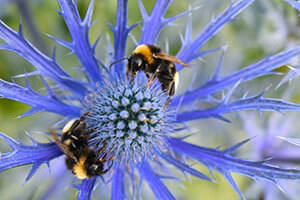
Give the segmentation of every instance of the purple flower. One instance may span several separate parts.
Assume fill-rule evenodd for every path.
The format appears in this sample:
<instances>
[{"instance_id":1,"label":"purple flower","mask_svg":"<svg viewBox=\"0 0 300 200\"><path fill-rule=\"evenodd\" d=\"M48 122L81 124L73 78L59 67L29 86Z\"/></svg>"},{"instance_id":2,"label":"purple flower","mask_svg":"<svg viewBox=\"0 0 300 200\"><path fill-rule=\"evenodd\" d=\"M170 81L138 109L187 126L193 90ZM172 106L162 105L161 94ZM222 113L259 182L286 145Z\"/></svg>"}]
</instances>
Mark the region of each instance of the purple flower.
<instances>
[{"instance_id":1,"label":"purple flower","mask_svg":"<svg viewBox=\"0 0 300 200\"><path fill-rule=\"evenodd\" d=\"M52 112L63 116L67 119L78 118L84 113L89 112L87 119L88 126L94 130L91 136L90 147L96 151L100 149L103 142L107 142L107 148L114 157L113 169L104 175L83 180L80 184L73 186L78 189L77 199L90 199L100 179L111 187L111 200L140 198L143 182L148 185L157 199L176 199L165 184L164 179L178 180L168 168L172 166L180 171L208 181L214 179L192 167L189 161L194 161L202 164L210 170L214 170L222 174L243 200L245 198L232 177L231 172L242 174L256 180L260 179L269 181L275 184L282 179L296 180L300 179L300 170L276 167L268 164L264 161L251 161L233 156L237 149L250 140L250 138L225 149L203 147L184 141L190 130L186 122L206 118L215 118L230 122L222 114L246 110L269 111L281 112L300 109L300 105L280 99L263 97L266 89L259 94L231 100L232 95L240 83L251 80L261 76L272 74L272 70L289 63L290 59L300 55L300 46L296 46L265 58L226 76L220 77L225 48L202 50L200 49L227 24L234 20L239 13L252 4L254 0L241 0L232 2L198 34L192 39L191 17L189 17L182 45L176 57L181 60L188 63L221 49L223 51L213 76L199 87L173 97L170 106L166 107L168 98L157 82L148 87L147 82L141 71L132 84L128 81L125 74L126 62L120 62L108 68L109 64L126 56L126 42L131 30L135 28L137 24L128 26L127 0L118 0L117 7L116 25L111 27L114 36L113 53L112 59L107 63L99 60L94 53L97 43L91 44L89 40L89 31L92 24L93 0L91 1L85 17L81 19L75 2L71 0L57 0L61 9L60 13L68 27L72 40L68 42L51 36L57 43L69 49L76 55L80 62L85 75L81 80L75 78L62 68L56 60L55 48L52 57L48 57L32 45L23 34L21 24L17 33L0 20L0 38L5 42L0 45L0 49L11 51L19 55L29 62L36 68L35 72L23 75L26 79L26 88L15 83L0 80L0 96L22 102L33 108L22 116L40 112ZM38 143L32 137L33 145L26 145L11 138L1 132L0 137L14 150L2 154L0 158L0 171L23 165L33 165L26 181L31 178L42 164L48 164L52 159L64 155L55 143ZM157 0L150 15L139 0L142 17L142 26L139 44L155 44L162 29L169 25L175 20L183 16L196 12L196 8L168 18L164 17L172 2L171 0ZM28 75L40 75L48 94L41 94L31 88L28 82ZM217 99L212 95L232 87L222 99ZM204 109L197 105L203 101L208 102L211 107ZM181 70L183 66L177 65L177 71ZM61 88L55 92L52 87Z\"/></svg>"}]
</instances>

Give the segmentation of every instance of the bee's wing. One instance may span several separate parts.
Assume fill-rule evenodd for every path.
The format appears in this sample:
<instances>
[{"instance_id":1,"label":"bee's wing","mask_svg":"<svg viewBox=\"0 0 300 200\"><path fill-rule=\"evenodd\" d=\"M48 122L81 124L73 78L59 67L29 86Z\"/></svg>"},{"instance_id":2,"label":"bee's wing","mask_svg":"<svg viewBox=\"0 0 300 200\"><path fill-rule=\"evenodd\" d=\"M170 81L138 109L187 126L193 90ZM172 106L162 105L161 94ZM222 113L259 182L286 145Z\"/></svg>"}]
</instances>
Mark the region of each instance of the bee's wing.
<instances>
[{"instance_id":1,"label":"bee's wing","mask_svg":"<svg viewBox=\"0 0 300 200\"><path fill-rule=\"evenodd\" d=\"M52 136L54 139L56 143L63 153L74 160L75 162L79 161L77 159L71 151L69 151L67 147L65 146L67 145L65 145L60 142L53 129L51 129L51 132Z\"/></svg>"},{"instance_id":2,"label":"bee's wing","mask_svg":"<svg viewBox=\"0 0 300 200\"><path fill-rule=\"evenodd\" d=\"M165 53L161 52L154 54L153 55L154 58L158 58L164 60L170 61L171 62L175 62L179 64L187 67L188 65L188 64L180 60L175 57Z\"/></svg>"}]
</instances>

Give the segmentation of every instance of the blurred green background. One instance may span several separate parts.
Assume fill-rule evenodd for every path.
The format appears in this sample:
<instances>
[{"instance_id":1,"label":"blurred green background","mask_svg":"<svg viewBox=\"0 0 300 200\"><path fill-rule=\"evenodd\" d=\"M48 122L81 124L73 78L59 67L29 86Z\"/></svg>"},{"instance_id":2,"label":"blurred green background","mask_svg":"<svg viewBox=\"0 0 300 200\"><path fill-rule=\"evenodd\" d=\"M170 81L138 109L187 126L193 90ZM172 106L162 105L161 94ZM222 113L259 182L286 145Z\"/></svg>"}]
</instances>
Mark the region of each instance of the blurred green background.
<instances>
[{"instance_id":1,"label":"blurred green background","mask_svg":"<svg viewBox=\"0 0 300 200\"><path fill-rule=\"evenodd\" d=\"M224 75L258 60L273 52L273 53L288 47L292 43L297 42L300 33L298 13L292 8L281 0L266 1L262 0L257 0L251 7L242 12L236 20L228 25L202 49L205 49L228 45L228 49L225 56L224 67L222 73ZM0 18L11 27L17 29L21 18L24 25L25 36L43 52L49 55L56 44L44 34L46 33L70 41L68 31L62 19L56 11L58 5L55 0L10 0L6 1L0 0ZM20 138L24 141L24 130L34 133L35 138L45 139L39 133L47 131L60 117L53 114L43 113L18 119L16 117L29 110L29 106L13 101L5 99L0 99L0 131L14 138ZM35 188L39 181L34 176L27 184L23 183L30 167L19 167L19 168L6 171L0 174L0 199L39 199L53 180L44 180L40 187ZM172 187L172 191L181 199L192 200L204 199L209 200L221 199L226 200L238 199L238 196L222 177L217 174L217 184L193 178L184 181L182 185ZM172 16L184 11L190 7L201 6L200 10L193 12L193 36L199 33L212 17L217 15L228 5L229 1L211 0L174 0L166 16ZM93 43L101 32L102 38L97 48L98 57L106 61L107 37L113 38L107 22L115 23L116 0L95 0L94 17L95 23L91 30L90 38ZM206 146L213 147L223 144L228 145L238 141L245 136L240 128L217 121L208 119L202 122L203 127L199 127L199 143ZM10 52L0 51L0 78L9 81L13 80L24 86L24 78L13 77L19 74L34 71L33 67L21 58ZM220 55L220 51L204 58L193 70L183 70L180 85L180 91L184 91L188 87L190 78L185 78L197 71L198 75L194 85L202 84L208 78L215 66ZM184 35L187 16L176 21L174 25L163 30L160 36L159 45L163 48L168 40L170 48L170 53L174 55L180 47L180 35ZM79 63L74 56L65 56L69 52L64 48L57 45L58 62L76 77L77 73L69 67L78 67ZM129 0L129 25L141 20L137 0ZM238 175L234 177L244 192L251 181ZM82 17L88 6L89 0L78 0L78 6ZM38 78L32 77L30 80L31 86L41 92L45 92L41 89ZM74 198L75 189L68 189L64 190L66 198ZM150 12L155 0L144 0L145 8ZM132 33L134 37L139 38L141 26L137 26ZM133 40L128 39L128 55L134 47ZM0 148L2 152L9 151L9 148L1 143ZM295 94L294 102L299 98L299 94ZM203 171L207 172L206 168L197 165ZM274 95L280 95L281 90L278 90ZM286 72L286 68L282 67L281 71ZM214 129L208 128L211 124ZM279 81L277 77L274 81ZM170 185L175 183L170 181ZM249 91L255 92L260 90ZM38 172L37 176L42 173Z\"/></svg>"}]
</instances>

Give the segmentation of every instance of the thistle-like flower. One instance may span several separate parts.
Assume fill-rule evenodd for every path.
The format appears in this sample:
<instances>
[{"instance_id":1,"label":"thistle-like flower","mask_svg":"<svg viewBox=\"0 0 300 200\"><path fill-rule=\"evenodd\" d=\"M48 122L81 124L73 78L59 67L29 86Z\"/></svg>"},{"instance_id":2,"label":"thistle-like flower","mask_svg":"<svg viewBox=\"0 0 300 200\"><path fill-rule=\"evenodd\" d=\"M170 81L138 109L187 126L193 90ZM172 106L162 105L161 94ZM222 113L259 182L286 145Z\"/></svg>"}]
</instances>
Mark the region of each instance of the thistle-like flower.
<instances>
[{"instance_id":1,"label":"thistle-like flower","mask_svg":"<svg viewBox=\"0 0 300 200\"><path fill-rule=\"evenodd\" d=\"M200 162L210 170L215 170L223 175L243 200L243 195L232 176L232 172L244 175L256 180L261 179L269 181L275 184L281 179L300 180L300 170L276 167L268 164L264 161L251 161L231 155L250 139L224 149L203 147L184 141L190 130L186 122L206 118L214 118L229 121L222 114L244 110L275 111L300 110L300 105L288 102L284 100L264 97L265 90L259 94L231 100L231 96L240 83L254 79L260 76L271 74L274 69L289 63L290 59L300 55L300 45L265 58L224 77L219 77L226 48L216 48L203 51L199 50L226 25L232 21L239 13L252 4L254 0L240 0L232 2L193 39L191 21L192 12L197 12L197 7L169 18L164 17L172 0L157 0L150 15L139 0L142 19L141 36L137 45L144 44L155 44L161 30L182 16L189 16L184 39L176 57L184 62L189 63L206 55L221 50L223 51L213 76L203 85L171 98L162 90L159 81L148 84L143 72L139 73L133 82L127 80L125 72L126 62L119 62L108 68L110 63L125 57L126 44L130 31L138 25L127 26L127 0L117 0L117 8L116 25L111 27L114 36L113 55L108 64L96 58L95 51L97 42L92 45L89 40L89 31L92 24L93 0L91 1L85 17L81 19L74 0L58 0L62 16L70 32L72 41L68 42L51 36L57 43L69 49L78 57L85 75L82 80L75 79L57 64L55 49L52 57L48 57L37 49L24 37L21 24L17 33L0 20L0 37L4 42L0 48L14 52L29 62L36 68L35 72L24 74L27 83L26 87L0 79L0 96L22 102L33 107L24 116L41 111L59 114L70 120L86 114L87 129L92 130L89 140L89 148L96 152L101 150L105 143L105 153L110 153L113 164L112 169L102 176L97 176L86 179L74 186L78 189L77 199L90 199L98 181L104 180L111 189L111 199L140 199L142 183L146 182L157 199L176 199L162 180L175 178L169 169L169 164L183 172L208 181L213 179L192 167L190 161ZM0 171L23 165L33 165L26 182L32 177L41 165L64 154L55 142L39 143L30 136L35 145L26 145L0 133L1 138L14 150L2 154L0 158ZM49 95L44 95L33 90L27 82L29 75L40 75ZM213 95L233 86L222 99L216 99ZM204 109L197 104L203 101L210 102L210 107ZM177 65L177 72L184 67ZM45 132L48 132L51 127L45 127ZM53 87L61 89L53 91Z\"/></svg>"}]
</instances>

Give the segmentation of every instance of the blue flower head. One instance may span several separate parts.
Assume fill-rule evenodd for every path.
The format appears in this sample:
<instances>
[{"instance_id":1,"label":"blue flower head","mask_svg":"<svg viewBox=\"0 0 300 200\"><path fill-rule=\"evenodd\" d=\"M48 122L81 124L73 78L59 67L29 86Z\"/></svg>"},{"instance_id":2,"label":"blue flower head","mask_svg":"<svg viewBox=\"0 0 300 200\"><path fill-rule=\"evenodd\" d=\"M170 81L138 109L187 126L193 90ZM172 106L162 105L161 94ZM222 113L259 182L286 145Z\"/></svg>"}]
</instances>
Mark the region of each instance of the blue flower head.
<instances>
[{"instance_id":1,"label":"blue flower head","mask_svg":"<svg viewBox=\"0 0 300 200\"><path fill-rule=\"evenodd\" d=\"M162 92L158 84L148 87L144 81L136 81L131 84L127 81L118 81L110 83L110 85L103 86L87 97L85 110L88 114L87 119L88 128L95 130L91 135L90 143L96 145L97 149L101 148L103 143L107 143L106 148L114 155L115 159L122 163L142 161L144 159L153 157L153 149L162 150L165 137L174 130L169 122L173 121L171 112L166 109L165 105L168 100L167 96Z\"/></svg>"},{"instance_id":2,"label":"blue flower head","mask_svg":"<svg viewBox=\"0 0 300 200\"><path fill-rule=\"evenodd\" d=\"M196 60L221 49L222 53L214 74L202 85L171 98L163 91L158 81L148 84L143 72L139 73L133 82L126 79L126 62L122 61L110 66L115 61L125 57L127 39L130 33L138 24L128 25L127 0L117 0L116 26L110 25L114 36L113 55L107 64L96 57L95 50L98 40L92 45L89 40L89 31L92 24L93 0L89 4L85 17L81 20L76 3L72 0L58 0L61 11L59 11L69 30L72 41L66 41L50 36L57 43L69 49L80 61L85 77L80 80L73 77L60 66L56 59L55 49L52 57L48 57L32 45L23 34L21 24L17 33L0 20L0 38L5 42L0 45L0 49L11 51L24 58L36 68L35 72L24 74L27 83L25 87L0 79L0 96L22 102L33 107L24 116L42 111L56 113L68 119L78 118L86 114L87 129L92 130L89 140L89 148L95 151L100 151L105 146L104 154L112 155L113 168L102 176L91 177L74 186L78 190L77 199L90 199L98 182L104 181L111 189L110 199L140 199L143 182L148 185L157 199L176 199L164 182L164 179L176 180L169 169L170 165L180 171L208 181L213 181L213 179L192 167L190 161L201 163L209 169L212 175L214 170L222 174L242 200L243 195L232 176L232 172L244 175L256 180L260 179L269 181L275 184L281 179L300 180L300 170L276 167L268 164L264 161L251 161L233 156L237 149L250 140L250 138L224 149L204 147L184 141L190 130L186 122L206 118L214 118L229 121L223 114L245 110L270 111L300 110L300 105L288 102L284 100L264 97L265 90L259 94L231 100L231 96L240 83L265 75L271 74L274 69L289 63L290 59L300 55L300 46L296 46L265 58L259 61L223 77L220 74L225 48L202 50L200 49L227 24L234 20L237 15L254 2L254 0L241 0L233 1L199 33L192 37L191 15L198 7L168 18L164 16L173 0L157 0L150 15L139 0L140 11L142 15L141 27L141 35L137 45L157 43L159 33L177 19L184 16L189 16L184 39L176 57L192 66ZM33 165L26 181L31 178L42 164L48 164L53 159L64 155L55 142L39 143L28 134L34 144L26 145L0 133L1 138L12 147L12 151L3 153L0 158L0 171L23 165ZM33 90L28 83L29 75L40 75L48 94L46 95ZM216 99L212 95L232 87L221 99ZM209 102L211 106L207 109L197 106L202 101ZM176 64L179 74L183 66ZM61 89L54 91L53 87ZM63 97L59 91L64 91Z\"/></svg>"}]
</instances>

